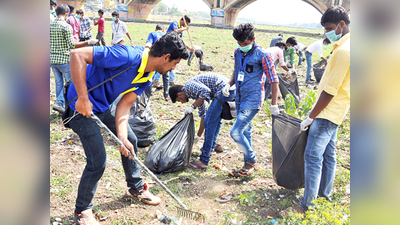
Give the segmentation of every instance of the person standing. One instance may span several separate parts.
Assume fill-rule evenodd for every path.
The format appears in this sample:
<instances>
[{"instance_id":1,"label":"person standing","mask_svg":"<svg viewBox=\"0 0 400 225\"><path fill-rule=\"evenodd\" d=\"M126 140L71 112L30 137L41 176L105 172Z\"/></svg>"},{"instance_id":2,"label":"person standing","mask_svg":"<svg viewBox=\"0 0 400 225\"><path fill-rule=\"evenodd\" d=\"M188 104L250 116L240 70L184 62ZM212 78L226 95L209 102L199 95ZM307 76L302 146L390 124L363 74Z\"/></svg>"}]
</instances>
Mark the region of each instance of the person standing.
<instances>
[{"instance_id":1,"label":"person standing","mask_svg":"<svg viewBox=\"0 0 400 225\"><path fill-rule=\"evenodd\" d=\"M295 50L296 50L296 54L297 54L299 58L298 65L299 67L305 60L305 58L303 56L303 52L306 48L307 47L303 44L299 42L298 43L298 44L294 46Z\"/></svg>"},{"instance_id":2,"label":"person standing","mask_svg":"<svg viewBox=\"0 0 400 225\"><path fill-rule=\"evenodd\" d=\"M189 25L191 21L191 19L186 15L179 20L180 21L175 21L170 24L168 28L166 33L173 32L177 33L182 39L183 36L183 31L187 30L189 29ZM174 85L175 76L173 71L172 69L169 73L170 79L170 85ZM190 52L193 52L194 50L192 48L185 44L187 48ZM186 21L186 25L185 23Z\"/></svg>"},{"instance_id":3,"label":"person standing","mask_svg":"<svg viewBox=\"0 0 400 225\"><path fill-rule=\"evenodd\" d=\"M98 24L98 32L96 36L96 39L99 40L98 44L96 45L100 46L100 42L103 46L106 46L105 37L104 38L105 30L105 20L103 16L104 12L102 9L99 9L98 11L98 15L100 16L99 20L97 22L95 21L94 25L97 26Z\"/></svg>"},{"instance_id":4,"label":"person standing","mask_svg":"<svg viewBox=\"0 0 400 225\"><path fill-rule=\"evenodd\" d=\"M81 28L80 41L85 41L91 39L92 33L91 34L92 27L93 29L92 23L89 18L84 16L84 13L82 9L76 10L77 18L81 20L80 21Z\"/></svg>"},{"instance_id":5,"label":"person standing","mask_svg":"<svg viewBox=\"0 0 400 225\"><path fill-rule=\"evenodd\" d=\"M53 22L56 18L57 17L55 11L57 5L57 1L55 0L50 0L50 22Z\"/></svg>"},{"instance_id":6,"label":"person standing","mask_svg":"<svg viewBox=\"0 0 400 225\"><path fill-rule=\"evenodd\" d=\"M64 79L66 83L71 79L70 68L70 51L71 49L83 47L89 44L95 44L98 40L91 40L83 42L74 42L72 27L66 22L69 12L69 7L65 4L61 4L56 10L57 17L50 25L50 63L53 73L55 77L56 89L56 95L57 99L52 108L60 113L64 113L64 97L63 93Z\"/></svg>"},{"instance_id":7,"label":"person standing","mask_svg":"<svg viewBox=\"0 0 400 225\"><path fill-rule=\"evenodd\" d=\"M311 201L321 196L331 202L330 198L335 176L336 159L335 146L338 128L345 117L350 107L350 19L345 9L341 6L330 6L321 18L321 24L324 28L326 37L334 44L333 50L318 88L317 102L307 117L302 121L300 126L303 131L309 129L307 143L304 155L305 165L305 182L304 195L301 201L301 205L294 208L296 212L303 214L308 210L313 207Z\"/></svg>"},{"instance_id":8,"label":"person standing","mask_svg":"<svg viewBox=\"0 0 400 225\"><path fill-rule=\"evenodd\" d=\"M128 154L129 150L134 157L138 151L136 137L128 123L131 107L138 96L151 85L151 81L154 71L164 74L178 64L180 60L188 58L188 53L183 42L176 34L172 33L164 36L149 49L138 46L115 45L110 47L104 46L94 46L71 51L71 68L72 82L68 89L67 100L70 104L66 116L70 117L69 125L79 137L85 151L87 163L80 179L74 214L74 222L83 225L99 225L92 212L94 195L99 181L105 170L107 159L100 127L91 116L93 112L126 146L118 146L121 153L122 166L125 172L128 189L127 194L133 198L138 198L146 204L155 205L160 204L161 199L150 192L147 185L140 176L140 168ZM120 94L122 97L116 107L115 116L111 113L110 106ZM124 72L90 92L88 90L122 71Z\"/></svg>"},{"instance_id":9,"label":"person standing","mask_svg":"<svg viewBox=\"0 0 400 225\"><path fill-rule=\"evenodd\" d=\"M205 129L204 141L202 149L202 153L199 160L195 160L189 163L188 167L195 169L207 169L210 159L210 155L213 150L222 152L223 148L219 145L217 145L217 140L220 130L222 124L222 120L221 116L223 107L221 103L232 100L235 95L235 90L230 90L229 79L221 75L214 73L207 73L198 75L188 80L184 86L180 85L175 85L170 88L169 92L171 100L174 104L177 101L183 103L188 102L189 98L196 100L193 104L185 109L185 114L192 113L197 107L199 110L199 115L201 118L200 126L197 134L194 139L196 143L200 138ZM205 101L209 102L211 99L212 101L207 109Z\"/></svg>"},{"instance_id":10,"label":"person standing","mask_svg":"<svg viewBox=\"0 0 400 225\"><path fill-rule=\"evenodd\" d=\"M295 66L295 56L296 50L295 52L294 46L297 45L297 41L295 37L293 35L286 40L286 45L284 48L284 57L286 65L294 72L296 71Z\"/></svg>"},{"instance_id":11,"label":"person standing","mask_svg":"<svg viewBox=\"0 0 400 225\"><path fill-rule=\"evenodd\" d=\"M283 34L279 33L281 34L278 34L278 36L272 39L270 45L270 47L275 47L276 42L281 41L283 41Z\"/></svg>"},{"instance_id":12,"label":"person standing","mask_svg":"<svg viewBox=\"0 0 400 225\"><path fill-rule=\"evenodd\" d=\"M323 39L325 40L320 40L316 41L306 48L305 53L306 58L307 62L307 66L306 83L311 84L315 81L315 80L311 78L312 58L312 54L316 52L317 52L319 56L322 60L327 61L327 60L322 54L323 45L324 46L326 46L332 42L327 38Z\"/></svg>"},{"instance_id":13,"label":"person standing","mask_svg":"<svg viewBox=\"0 0 400 225\"><path fill-rule=\"evenodd\" d=\"M111 23L112 31L112 39L111 44L113 45L120 44L124 44L124 42L125 34L126 34L130 41L131 46L133 46L133 42L130 36L127 28L125 22L119 20L119 13L118 11L114 11L112 14L112 18L113 22Z\"/></svg>"},{"instance_id":14,"label":"person standing","mask_svg":"<svg viewBox=\"0 0 400 225\"><path fill-rule=\"evenodd\" d=\"M70 9L70 13L67 20L67 23L71 25L73 32L74 41L77 42L79 42L79 37L81 32L80 23L79 19L74 15L75 6L71 4L68 4L68 6Z\"/></svg>"},{"instance_id":15,"label":"person standing","mask_svg":"<svg viewBox=\"0 0 400 225\"><path fill-rule=\"evenodd\" d=\"M145 47L150 48L158 39L164 35L164 26L161 24L157 24L155 30L155 32L151 32L147 38ZM162 74L163 80L163 92L164 100L167 101L168 101L169 97L168 93L169 87L169 72ZM159 80L161 76L161 74L157 72L156 71L153 77L153 87L157 89L160 88Z\"/></svg>"},{"instance_id":16,"label":"person standing","mask_svg":"<svg viewBox=\"0 0 400 225\"><path fill-rule=\"evenodd\" d=\"M278 63L274 63L277 62L279 58L279 62L281 66L285 71L289 72L289 68L286 65L284 60L284 56L283 49L286 45L283 41L277 41L275 45L277 45L275 47L271 47L266 49L266 53L267 52L271 55L273 62L274 66L275 64L275 70L278 66ZM264 89L265 87L265 98L263 99L267 100L271 92L271 86L268 80L269 79L266 79Z\"/></svg>"},{"instance_id":17,"label":"person standing","mask_svg":"<svg viewBox=\"0 0 400 225\"><path fill-rule=\"evenodd\" d=\"M257 158L252 148L251 121L261 108L264 100L264 82L267 77L271 85L272 93L271 115L279 115L279 109L277 104L278 86L279 79L276 74L275 69L271 55L264 50L255 42L254 31L254 26L250 23L245 23L237 26L233 30L233 36L238 44L238 49L235 50L234 55L235 60L234 69L229 85L224 88L223 92L229 91L229 86L236 85L236 99L237 118L231 130L230 134L234 141L238 144L244 155L244 165L242 169L234 169L230 174L234 176L250 176L254 171L258 169Z\"/></svg>"}]
</instances>

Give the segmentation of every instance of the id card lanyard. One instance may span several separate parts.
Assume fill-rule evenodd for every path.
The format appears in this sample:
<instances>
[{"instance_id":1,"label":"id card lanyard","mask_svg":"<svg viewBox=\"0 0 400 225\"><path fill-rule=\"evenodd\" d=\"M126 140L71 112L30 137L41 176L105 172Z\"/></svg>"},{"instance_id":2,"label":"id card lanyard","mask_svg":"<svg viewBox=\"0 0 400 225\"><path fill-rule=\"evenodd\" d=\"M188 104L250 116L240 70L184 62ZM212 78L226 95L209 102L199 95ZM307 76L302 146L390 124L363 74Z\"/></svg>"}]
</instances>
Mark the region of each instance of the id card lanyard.
<instances>
[{"instance_id":1,"label":"id card lanyard","mask_svg":"<svg viewBox=\"0 0 400 225\"><path fill-rule=\"evenodd\" d=\"M238 81L240 82L244 80L244 68L249 57L247 56L249 55L245 56L244 57L244 63L243 60L243 53L241 53L242 59L240 62L241 62L241 68L238 74Z\"/></svg>"}]
</instances>

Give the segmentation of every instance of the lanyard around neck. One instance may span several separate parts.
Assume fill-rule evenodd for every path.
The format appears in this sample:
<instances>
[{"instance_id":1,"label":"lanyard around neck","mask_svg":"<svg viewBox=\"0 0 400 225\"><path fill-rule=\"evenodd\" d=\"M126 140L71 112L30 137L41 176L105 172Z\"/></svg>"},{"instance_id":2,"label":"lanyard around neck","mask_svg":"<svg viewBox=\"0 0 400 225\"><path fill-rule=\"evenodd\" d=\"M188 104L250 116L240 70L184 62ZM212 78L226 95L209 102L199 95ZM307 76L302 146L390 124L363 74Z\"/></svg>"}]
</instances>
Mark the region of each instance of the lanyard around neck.
<instances>
[{"instance_id":1,"label":"lanyard around neck","mask_svg":"<svg viewBox=\"0 0 400 225\"><path fill-rule=\"evenodd\" d=\"M244 56L245 57L244 59L244 63L242 59L243 57L243 54L240 50L240 57L241 55L240 60L241 72L244 72L245 71L244 68L246 64L249 57L249 55Z\"/></svg>"}]
</instances>

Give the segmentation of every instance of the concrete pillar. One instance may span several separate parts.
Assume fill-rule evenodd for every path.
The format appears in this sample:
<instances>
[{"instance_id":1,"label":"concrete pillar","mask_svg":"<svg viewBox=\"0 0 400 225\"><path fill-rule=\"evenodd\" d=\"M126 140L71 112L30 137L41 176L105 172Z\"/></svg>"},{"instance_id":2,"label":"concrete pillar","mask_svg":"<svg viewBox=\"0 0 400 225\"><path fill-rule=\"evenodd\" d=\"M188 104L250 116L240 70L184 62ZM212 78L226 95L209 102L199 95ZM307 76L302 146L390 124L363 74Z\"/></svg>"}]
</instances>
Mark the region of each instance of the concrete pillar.
<instances>
[{"instance_id":1,"label":"concrete pillar","mask_svg":"<svg viewBox=\"0 0 400 225\"><path fill-rule=\"evenodd\" d=\"M216 9L211 9L211 25L218 26L224 26L225 24L225 11L223 9L219 8L214 8Z\"/></svg>"},{"instance_id":2,"label":"concrete pillar","mask_svg":"<svg viewBox=\"0 0 400 225\"><path fill-rule=\"evenodd\" d=\"M147 20L148 16L149 16L154 5L158 3L158 0L155 4L151 4L139 3L132 2L132 3L128 5L128 20L133 21L140 21Z\"/></svg>"},{"instance_id":3,"label":"concrete pillar","mask_svg":"<svg viewBox=\"0 0 400 225\"><path fill-rule=\"evenodd\" d=\"M240 11L240 9L238 9L230 7L225 10L225 26L227 27L231 27L235 26L236 19L238 14Z\"/></svg>"},{"instance_id":4,"label":"concrete pillar","mask_svg":"<svg viewBox=\"0 0 400 225\"><path fill-rule=\"evenodd\" d=\"M75 10L82 9L83 5L86 1L87 0L57 0L57 3L58 5L63 4L71 4L75 6Z\"/></svg>"}]
</instances>

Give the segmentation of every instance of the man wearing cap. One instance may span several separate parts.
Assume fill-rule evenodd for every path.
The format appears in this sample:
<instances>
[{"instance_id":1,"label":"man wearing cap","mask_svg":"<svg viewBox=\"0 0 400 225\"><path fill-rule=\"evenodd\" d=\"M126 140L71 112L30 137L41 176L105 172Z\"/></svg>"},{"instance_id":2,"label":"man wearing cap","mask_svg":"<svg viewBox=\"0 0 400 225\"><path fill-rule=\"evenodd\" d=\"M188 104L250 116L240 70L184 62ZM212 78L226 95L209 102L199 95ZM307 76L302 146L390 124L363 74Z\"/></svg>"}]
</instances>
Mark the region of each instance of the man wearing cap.
<instances>
[{"instance_id":1,"label":"man wearing cap","mask_svg":"<svg viewBox=\"0 0 400 225\"><path fill-rule=\"evenodd\" d=\"M114 11L112 14L112 18L113 22L111 23L112 31L112 40L111 44L113 45L120 44L124 44L124 38L125 34L127 35L130 40L131 46L133 46L133 42L129 34L125 23L124 22L119 20L119 13L118 11Z\"/></svg>"}]
</instances>

